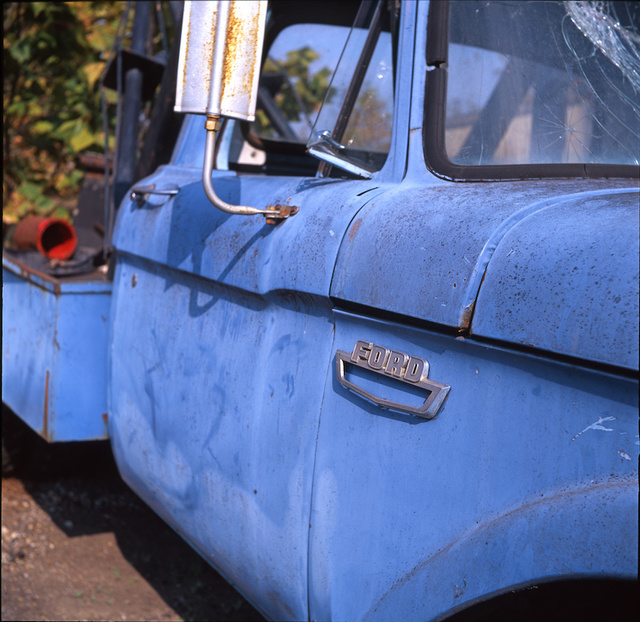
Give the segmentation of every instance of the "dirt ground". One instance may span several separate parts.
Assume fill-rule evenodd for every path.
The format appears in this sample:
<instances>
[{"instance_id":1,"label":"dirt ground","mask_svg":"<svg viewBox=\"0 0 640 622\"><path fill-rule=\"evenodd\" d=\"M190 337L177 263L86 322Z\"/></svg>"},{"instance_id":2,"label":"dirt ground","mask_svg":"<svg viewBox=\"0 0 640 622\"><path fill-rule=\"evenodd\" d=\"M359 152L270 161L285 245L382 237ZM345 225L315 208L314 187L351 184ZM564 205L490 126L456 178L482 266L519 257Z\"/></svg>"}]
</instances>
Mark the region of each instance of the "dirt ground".
<instances>
[{"instance_id":1,"label":"dirt ground","mask_svg":"<svg viewBox=\"0 0 640 622\"><path fill-rule=\"evenodd\" d=\"M34 434L26 432L3 411L3 440L15 466L8 475L4 475L6 454L3 449L2 516L2 620L264 620L259 613L133 493L119 477L108 443L48 445ZM8 416L12 430L6 434L5 423Z\"/></svg>"}]
</instances>

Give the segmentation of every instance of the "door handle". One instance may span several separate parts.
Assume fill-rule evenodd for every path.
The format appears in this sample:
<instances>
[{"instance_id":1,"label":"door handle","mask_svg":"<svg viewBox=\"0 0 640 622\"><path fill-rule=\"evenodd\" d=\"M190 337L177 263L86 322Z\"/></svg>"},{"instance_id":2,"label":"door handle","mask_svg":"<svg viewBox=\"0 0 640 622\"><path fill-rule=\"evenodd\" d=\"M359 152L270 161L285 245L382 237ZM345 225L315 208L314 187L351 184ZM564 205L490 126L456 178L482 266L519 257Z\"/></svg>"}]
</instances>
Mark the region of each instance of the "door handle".
<instances>
[{"instance_id":1,"label":"door handle","mask_svg":"<svg viewBox=\"0 0 640 622\"><path fill-rule=\"evenodd\" d=\"M131 189L130 196L131 200L136 201L140 207L146 201L148 196L152 194L161 195L168 195L172 196L178 194L181 189L177 186L171 185L158 188L153 184L149 185L143 185L135 186Z\"/></svg>"}]
</instances>

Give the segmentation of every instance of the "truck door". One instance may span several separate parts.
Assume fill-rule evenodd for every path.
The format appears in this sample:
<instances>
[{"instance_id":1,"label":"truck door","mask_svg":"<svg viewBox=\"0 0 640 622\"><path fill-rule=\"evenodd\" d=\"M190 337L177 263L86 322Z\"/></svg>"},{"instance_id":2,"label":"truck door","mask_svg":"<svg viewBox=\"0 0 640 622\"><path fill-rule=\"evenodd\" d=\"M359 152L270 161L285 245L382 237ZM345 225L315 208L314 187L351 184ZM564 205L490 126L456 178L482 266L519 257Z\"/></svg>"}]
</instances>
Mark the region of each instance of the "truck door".
<instances>
[{"instance_id":1,"label":"truck door","mask_svg":"<svg viewBox=\"0 0 640 622\"><path fill-rule=\"evenodd\" d=\"M203 193L201 178L204 135L201 118L187 118L171 163L138 184L142 189L120 206L114 237L116 252L110 373L110 433L120 472L132 488L258 607L275 619L307 619L308 611L307 587L309 518L318 425L327 376L332 367L334 328L329 289L340 242L358 210L385 189L384 183L354 175L316 177L317 161L305 154L305 144L358 7L275 2L269 19L258 121L249 128L230 122L223 128L213 181L217 194L227 203L257 206L285 204L298 207L298 214L275 227L260 217L231 216L215 209ZM388 59L385 82L391 86L391 63Z\"/></svg>"}]
</instances>

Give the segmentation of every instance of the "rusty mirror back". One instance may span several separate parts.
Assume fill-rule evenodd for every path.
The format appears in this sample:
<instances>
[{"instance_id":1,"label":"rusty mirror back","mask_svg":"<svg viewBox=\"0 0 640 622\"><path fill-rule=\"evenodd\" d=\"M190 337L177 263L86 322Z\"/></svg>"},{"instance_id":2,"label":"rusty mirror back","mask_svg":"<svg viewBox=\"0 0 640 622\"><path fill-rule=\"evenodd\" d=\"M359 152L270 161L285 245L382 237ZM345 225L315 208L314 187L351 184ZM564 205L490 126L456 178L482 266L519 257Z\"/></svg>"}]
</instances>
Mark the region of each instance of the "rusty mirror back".
<instances>
[{"instance_id":1,"label":"rusty mirror back","mask_svg":"<svg viewBox=\"0 0 640 622\"><path fill-rule=\"evenodd\" d=\"M217 118L223 116L250 121L254 120L266 14L266 2L239 0L210 2L185 2L180 49L175 111L179 112L201 114Z\"/></svg>"},{"instance_id":2,"label":"rusty mirror back","mask_svg":"<svg viewBox=\"0 0 640 622\"><path fill-rule=\"evenodd\" d=\"M213 2L185 2L180 46L175 111L206 115L205 128L207 133L202 178L205 194L214 206L227 213L245 215L264 214L268 224L276 224L294 214L298 209L291 206L268 206L261 208L228 204L217 196L212 181L216 134L220 127L220 117L229 117L243 121L253 121L255 116L267 7L267 1L230 0Z\"/></svg>"}]
</instances>

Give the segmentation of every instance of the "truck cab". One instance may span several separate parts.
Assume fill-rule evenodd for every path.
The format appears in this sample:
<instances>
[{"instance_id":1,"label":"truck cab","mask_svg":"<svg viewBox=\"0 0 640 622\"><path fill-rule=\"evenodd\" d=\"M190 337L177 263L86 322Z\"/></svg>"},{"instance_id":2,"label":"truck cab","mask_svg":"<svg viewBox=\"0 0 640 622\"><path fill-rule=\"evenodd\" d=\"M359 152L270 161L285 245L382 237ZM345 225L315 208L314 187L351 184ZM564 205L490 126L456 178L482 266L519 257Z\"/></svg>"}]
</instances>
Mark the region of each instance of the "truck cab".
<instances>
[{"instance_id":1,"label":"truck cab","mask_svg":"<svg viewBox=\"0 0 640 622\"><path fill-rule=\"evenodd\" d=\"M55 276L23 254L5 250L3 258L3 401L50 442L109 438L121 475L130 487L269 618L305 620L439 620L509 595L552 586L559 611L568 611L577 585L582 598L633 592L638 560L638 145L640 141L640 76L637 65L640 13L632 3L387 2L307 3L274 0L268 4L255 120L225 119L218 130L210 180L222 202L259 208L287 206L285 218L229 214L212 206L202 184L206 139L202 115L186 115L169 162L134 184L117 209L108 266L81 276Z\"/></svg>"}]
</instances>

